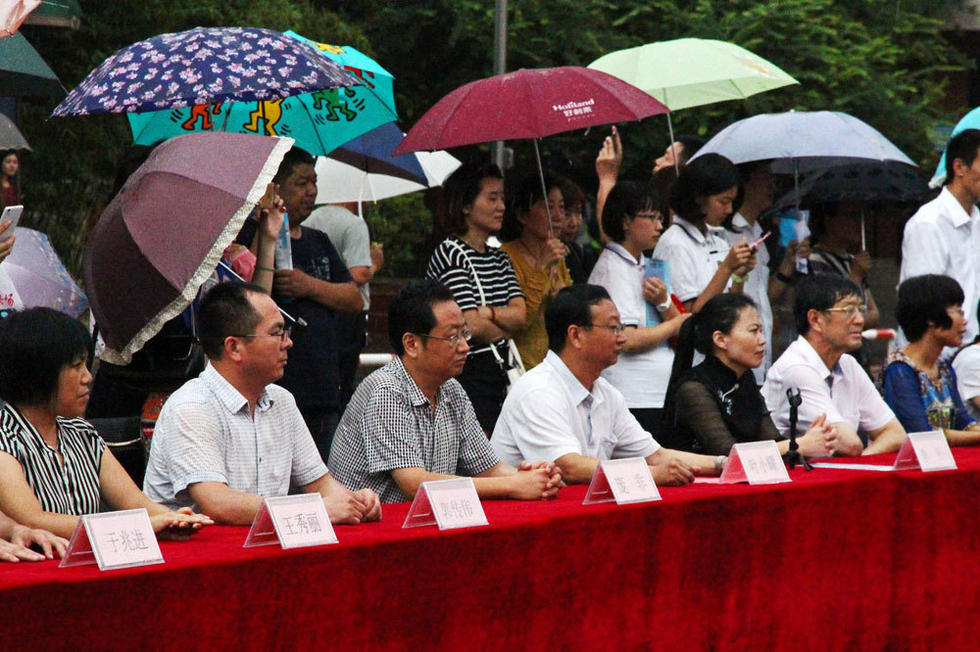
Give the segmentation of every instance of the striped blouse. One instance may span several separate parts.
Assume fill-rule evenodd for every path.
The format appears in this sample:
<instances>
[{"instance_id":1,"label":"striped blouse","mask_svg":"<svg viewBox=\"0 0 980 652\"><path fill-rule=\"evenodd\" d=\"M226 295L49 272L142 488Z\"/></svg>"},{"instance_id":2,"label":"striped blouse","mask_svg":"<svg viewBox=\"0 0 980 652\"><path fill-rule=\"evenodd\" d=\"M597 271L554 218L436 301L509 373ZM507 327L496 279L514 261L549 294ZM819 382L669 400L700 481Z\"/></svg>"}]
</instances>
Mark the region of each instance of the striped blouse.
<instances>
[{"instance_id":1,"label":"striped blouse","mask_svg":"<svg viewBox=\"0 0 980 652\"><path fill-rule=\"evenodd\" d=\"M474 309L482 303L473 274L475 270L485 295L487 305L496 306L506 305L512 298L524 296L516 277L510 259L507 254L497 248L487 246L484 253L478 252L458 237L450 237L437 246L430 259L426 275L443 283L452 293L456 302L463 311Z\"/></svg>"},{"instance_id":2,"label":"striped blouse","mask_svg":"<svg viewBox=\"0 0 980 652\"><path fill-rule=\"evenodd\" d=\"M99 512L100 505L100 489L99 474L102 456L106 445L93 426L83 419L57 419L60 448L64 463L60 461L57 452L46 443L31 423L15 408L7 403L0 406L0 451L10 454L22 465L28 482L45 511L62 514L81 515Z\"/></svg>"}]
</instances>

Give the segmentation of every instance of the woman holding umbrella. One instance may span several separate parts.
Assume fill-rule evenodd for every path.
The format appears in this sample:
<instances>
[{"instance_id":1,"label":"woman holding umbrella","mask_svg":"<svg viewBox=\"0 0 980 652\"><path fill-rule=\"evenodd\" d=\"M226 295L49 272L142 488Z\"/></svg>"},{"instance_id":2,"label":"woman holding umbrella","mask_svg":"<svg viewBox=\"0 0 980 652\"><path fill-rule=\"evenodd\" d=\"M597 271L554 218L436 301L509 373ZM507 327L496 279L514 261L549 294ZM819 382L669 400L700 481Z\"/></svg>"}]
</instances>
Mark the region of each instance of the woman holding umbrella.
<instances>
[{"instance_id":1,"label":"woman holding umbrella","mask_svg":"<svg viewBox=\"0 0 980 652\"><path fill-rule=\"evenodd\" d=\"M450 235L437 246L429 261L427 276L445 284L462 310L473 339L464 369L458 379L469 397L484 432L492 432L506 394L507 384L506 366L509 361L508 339L525 327L525 299L507 254L487 244L490 234L500 230L505 210L502 174L496 166L479 166L464 163L444 183L443 222Z\"/></svg>"},{"instance_id":2,"label":"woman holding umbrella","mask_svg":"<svg viewBox=\"0 0 980 652\"><path fill-rule=\"evenodd\" d=\"M0 410L0 506L11 518L32 528L43 528L63 537L71 536L81 515L98 512L103 502L113 509L145 508L158 535L182 539L212 521L206 516L191 513L189 509L175 512L149 499L133 482L91 425L81 418L88 400L91 377L85 361L92 341L83 324L63 313L47 308L34 308L11 316L0 322L0 397L4 402Z\"/></svg>"},{"instance_id":3,"label":"woman holding umbrella","mask_svg":"<svg viewBox=\"0 0 980 652\"><path fill-rule=\"evenodd\" d=\"M501 238L504 242L501 249L509 255L527 303L526 327L514 337L525 368L530 370L544 359L549 345L544 320L545 309L549 301L558 291L572 283L570 274L564 260L569 250L557 236L564 229L564 200L559 182L549 176L544 176L544 184L538 174L526 176L519 186L509 211L505 216ZM547 190L547 195L542 195L542 184Z\"/></svg>"},{"instance_id":4,"label":"woman holding umbrella","mask_svg":"<svg viewBox=\"0 0 980 652\"><path fill-rule=\"evenodd\" d=\"M693 160L682 169L670 192L670 205L676 216L673 223L664 233L657 245L652 258L668 262L672 291L690 312L697 312L712 297L725 291L741 292L755 263L754 250L744 239L732 247L715 231L738 206L740 195L740 179L736 167L726 158L717 154L705 154Z\"/></svg>"}]
</instances>

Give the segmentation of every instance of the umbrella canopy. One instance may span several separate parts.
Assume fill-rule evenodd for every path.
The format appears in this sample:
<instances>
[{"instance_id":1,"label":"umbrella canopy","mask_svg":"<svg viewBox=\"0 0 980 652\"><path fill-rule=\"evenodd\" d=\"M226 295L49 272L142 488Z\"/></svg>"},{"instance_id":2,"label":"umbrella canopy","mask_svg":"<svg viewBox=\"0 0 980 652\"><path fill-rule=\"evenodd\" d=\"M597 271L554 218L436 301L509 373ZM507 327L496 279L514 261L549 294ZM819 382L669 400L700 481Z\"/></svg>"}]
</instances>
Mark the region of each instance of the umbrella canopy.
<instances>
[{"instance_id":1,"label":"umbrella canopy","mask_svg":"<svg viewBox=\"0 0 980 652\"><path fill-rule=\"evenodd\" d=\"M26 140L14 123L5 115L0 112L0 150L19 149L29 150L31 149Z\"/></svg>"},{"instance_id":2,"label":"umbrella canopy","mask_svg":"<svg viewBox=\"0 0 980 652\"><path fill-rule=\"evenodd\" d=\"M0 38L0 96L18 97L23 96L59 96L65 94L65 90L55 74L44 60L19 31L11 36Z\"/></svg>"},{"instance_id":3,"label":"umbrella canopy","mask_svg":"<svg viewBox=\"0 0 980 652\"><path fill-rule=\"evenodd\" d=\"M174 138L158 146L143 165L129 179L98 220L84 251L83 271L94 314L107 347L101 357L110 362L124 365L165 323L188 307L201 285L214 270L225 248L232 242L279 167L280 162L293 143L292 139L221 133L199 133Z\"/></svg>"},{"instance_id":4,"label":"umbrella canopy","mask_svg":"<svg viewBox=\"0 0 980 652\"><path fill-rule=\"evenodd\" d=\"M472 82L453 91L441 99L421 117L394 152L400 154L421 150L436 150L478 143L515 139L535 139L558 133L586 127L639 120L648 116L668 112L667 107L643 91L607 73L586 68L566 66L557 68L525 69Z\"/></svg>"},{"instance_id":5,"label":"umbrella canopy","mask_svg":"<svg viewBox=\"0 0 980 652\"><path fill-rule=\"evenodd\" d=\"M100 113L142 112L236 101L269 101L322 89L361 85L359 79L303 43L272 30L240 27L198 27L184 32L163 34L125 47L108 58L87 76L53 112L53 116L85 115Z\"/></svg>"},{"instance_id":6,"label":"umbrella canopy","mask_svg":"<svg viewBox=\"0 0 980 652\"><path fill-rule=\"evenodd\" d=\"M41 4L41 0L0 0L0 37L5 37L16 33L20 26L29 14Z\"/></svg>"},{"instance_id":7,"label":"umbrella canopy","mask_svg":"<svg viewBox=\"0 0 980 652\"><path fill-rule=\"evenodd\" d=\"M327 60L342 67L362 83L358 86L341 88L326 88L281 99L262 101L239 101L158 111L127 114L136 144L151 145L174 136L197 131L223 131L274 136L288 136L295 139L298 146L315 155L326 155L338 146L380 125L397 119L393 90L393 77L372 59L353 48L318 43L288 31L287 36L309 47Z\"/></svg>"},{"instance_id":8,"label":"umbrella canopy","mask_svg":"<svg viewBox=\"0 0 980 652\"><path fill-rule=\"evenodd\" d=\"M804 207L817 204L850 200L865 201L919 202L929 191L926 180L916 168L897 162L876 162L868 161L834 167L812 173L801 181L799 190L800 204ZM777 210L792 207L796 201L796 191L791 191L775 202L773 208Z\"/></svg>"},{"instance_id":9,"label":"umbrella canopy","mask_svg":"<svg viewBox=\"0 0 980 652\"><path fill-rule=\"evenodd\" d=\"M952 137L967 129L980 129L980 107L977 107L966 114L956 125L950 135ZM945 148L938 164L935 172L928 185L932 188L938 188L946 183L946 153Z\"/></svg>"},{"instance_id":10,"label":"umbrella canopy","mask_svg":"<svg viewBox=\"0 0 980 652\"><path fill-rule=\"evenodd\" d=\"M772 63L735 44L711 39L683 38L667 41L657 42L609 53L589 64L589 68L607 72L649 93L673 111L728 100L743 99L755 94L799 82Z\"/></svg>"},{"instance_id":11,"label":"umbrella canopy","mask_svg":"<svg viewBox=\"0 0 980 652\"><path fill-rule=\"evenodd\" d=\"M89 304L85 294L68 272L45 233L18 226L15 230L16 241L10 255L4 262L4 266L25 308L40 307L52 308L78 318L88 309Z\"/></svg>"},{"instance_id":12,"label":"umbrella canopy","mask_svg":"<svg viewBox=\"0 0 980 652\"><path fill-rule=\"evenodd\" d=\"M774 159L773 172L800 172L857 162L861 160L898 161L911 166L916 165L882 134L862 121L846 113L827 111L805 112L790 111L776 114L762 114L738 121L726 127L704 145L691 160L710 152L724 155L736 164L753 161Z\"/></svg>"}]
</instances>

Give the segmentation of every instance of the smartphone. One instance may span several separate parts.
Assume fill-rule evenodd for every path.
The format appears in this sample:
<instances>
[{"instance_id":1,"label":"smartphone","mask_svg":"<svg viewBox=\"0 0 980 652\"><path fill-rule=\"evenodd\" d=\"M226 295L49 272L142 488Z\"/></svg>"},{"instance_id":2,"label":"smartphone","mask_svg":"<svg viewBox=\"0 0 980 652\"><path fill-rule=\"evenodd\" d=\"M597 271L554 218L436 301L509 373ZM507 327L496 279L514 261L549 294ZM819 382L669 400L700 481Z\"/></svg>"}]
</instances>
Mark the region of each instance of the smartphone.
<instances>
[{"instance_id":1,"label":"smartphone","mask_svg":"<svg viewBox=\"0 0 980 652\"><path fill-rule=\"evenodd\" d=\"M7 240L14 235L14 231L17 225L23 211L23 205L6 206L0 216L0 224L7 221L11 221L11 226L0 235L0 242Z\"/></svg>"}]
</instances>

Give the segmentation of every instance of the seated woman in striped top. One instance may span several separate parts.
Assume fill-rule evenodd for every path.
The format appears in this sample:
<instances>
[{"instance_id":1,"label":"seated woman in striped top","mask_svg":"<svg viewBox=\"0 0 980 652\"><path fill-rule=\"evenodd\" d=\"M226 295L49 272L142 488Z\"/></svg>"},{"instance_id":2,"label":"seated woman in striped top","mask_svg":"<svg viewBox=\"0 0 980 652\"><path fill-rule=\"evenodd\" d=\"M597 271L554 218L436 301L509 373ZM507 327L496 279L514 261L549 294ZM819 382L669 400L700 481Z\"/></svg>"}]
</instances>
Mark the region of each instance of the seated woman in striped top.
<instances>
[{"instance_id":1,"label":"seated woman in striped top","mask_svg":"<svg viewBox=\"0 0 980 652\"><path fill-rule=\"evenodd\" d=\"M90 423L81 418L88 400L91 377L85 361L91 340L83 324L65 314L46 308L36 308L15 314L0 322L0 397L6 402L0 405L0 508L13 519L32 528L43 528L63 537L70 537L81 515L99 512L101 500L111 509L146 508L157 536L184 538L212 520L187 509L174 512L148 498L134 483Z\"/></svg>"}]
</instances>

